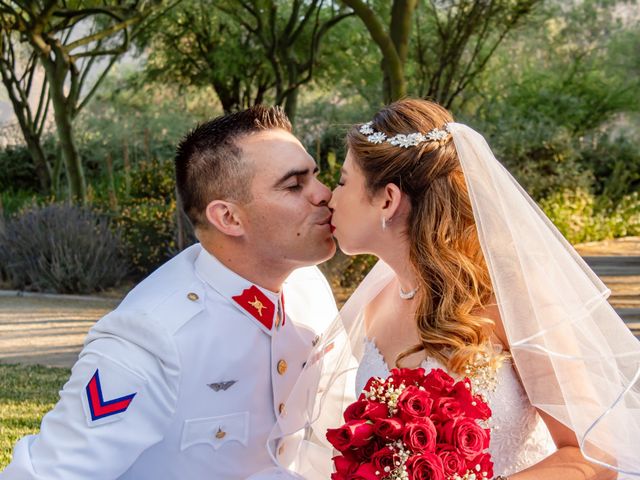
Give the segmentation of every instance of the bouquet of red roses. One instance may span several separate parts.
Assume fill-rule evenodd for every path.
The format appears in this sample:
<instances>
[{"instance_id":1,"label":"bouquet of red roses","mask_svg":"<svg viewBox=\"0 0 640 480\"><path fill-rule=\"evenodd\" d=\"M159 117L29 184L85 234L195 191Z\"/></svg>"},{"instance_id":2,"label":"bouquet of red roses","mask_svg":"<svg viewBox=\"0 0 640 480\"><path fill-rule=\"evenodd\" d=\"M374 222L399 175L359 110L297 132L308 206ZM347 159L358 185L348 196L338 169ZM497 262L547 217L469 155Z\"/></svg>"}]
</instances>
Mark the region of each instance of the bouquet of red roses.
<instances>
[{"instance_id":1,"label":"bouquet of red roses","mask_svg":"<svg viewBox=\"0 0 640 480\"><path fill-rule=\"evenodd\" d=\"M484 480L493 477L493 466L488 449L490 436L487 424L492 412L481 395L474 395L469 378L457 382L443 370L436 369L425 375L424 369L393 369L387 379L372 377L358 399L344 411L345 425L327 431L327 440L342 454L333 458L336 472L331 475L332 480Z\"/></svg>"}]
</instances>

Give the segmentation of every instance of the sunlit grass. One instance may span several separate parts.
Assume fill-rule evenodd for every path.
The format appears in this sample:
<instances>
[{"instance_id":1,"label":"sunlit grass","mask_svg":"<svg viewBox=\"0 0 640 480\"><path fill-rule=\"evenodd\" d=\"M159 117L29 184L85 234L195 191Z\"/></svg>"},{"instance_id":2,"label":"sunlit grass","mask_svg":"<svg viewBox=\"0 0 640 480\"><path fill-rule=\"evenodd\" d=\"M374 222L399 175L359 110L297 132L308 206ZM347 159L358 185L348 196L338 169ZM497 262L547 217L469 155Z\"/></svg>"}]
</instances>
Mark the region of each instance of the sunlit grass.
<instances>
[{"instance_id":1,"label":"sunlit grass","mask_svg":"<svg viewBox=\"0 0 640 480\"><path fill-rule=\"evenodd\" d=\"M59 391L68 378L70 373L69 369L38 366L10 365L0 365L0 471L8 464L11 458L13 447L17 440L25 435L37 432L43 415L52 408L57 401Z\"/></svg>"}]
</instances>

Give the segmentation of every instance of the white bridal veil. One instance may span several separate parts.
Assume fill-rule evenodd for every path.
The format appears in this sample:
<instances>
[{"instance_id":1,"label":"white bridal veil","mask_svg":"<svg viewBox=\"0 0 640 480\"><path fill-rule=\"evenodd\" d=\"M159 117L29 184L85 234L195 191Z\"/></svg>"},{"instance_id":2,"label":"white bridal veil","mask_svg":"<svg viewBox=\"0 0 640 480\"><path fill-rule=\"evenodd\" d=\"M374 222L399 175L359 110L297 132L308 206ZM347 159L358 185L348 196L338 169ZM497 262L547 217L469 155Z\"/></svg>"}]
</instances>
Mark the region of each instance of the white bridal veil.
<instances>
[{"instance_id":1,"label":"white bridal veil","mask_svg":"<svg viewBox=\"0 0 640 480\"><path fill-rule=\"evenodd\" d=\"M620 479L640 478L640 344L606 300L610 292L509 173L496 159L482 136L464 124L451 123L449 127L465 176L482 247L516 367L531 403L574 431L584 456L591 461L618 470ZM364 348L363 308L394 276L387 264L379 262L361 284L315 347L288 401L291 407L278 421L270 437L270 451L279 464L306 479L328 479L332 470L332 448L325 438L326 429L343 424L342 412L355 398L355 373Z\"/></svg>"}]
</instances>

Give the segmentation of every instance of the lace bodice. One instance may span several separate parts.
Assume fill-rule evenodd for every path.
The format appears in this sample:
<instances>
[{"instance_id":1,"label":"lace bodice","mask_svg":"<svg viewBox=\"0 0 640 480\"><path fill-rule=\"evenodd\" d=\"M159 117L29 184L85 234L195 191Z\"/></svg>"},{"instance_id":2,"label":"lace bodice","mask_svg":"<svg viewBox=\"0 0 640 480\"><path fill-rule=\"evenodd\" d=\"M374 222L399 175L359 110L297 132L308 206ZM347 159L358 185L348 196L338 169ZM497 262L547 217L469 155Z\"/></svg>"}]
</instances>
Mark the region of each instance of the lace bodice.
<instances>
[{"instance_id":1,"label":"lace bodice","mask_svg":"<svg viewBox=\"0 0 640 480\"><path fill-rule=\"evenodd\" d=\"M497 372L497 385L493 391L482 392L487 399L492 412L492 417L490 421L491 435L490 451L494 464L495 475L509 475L521 470L539 461L554 451L555 447L550 435L538 413L530 403L510 361L506 360ZM383 357L372 340L366 339L364 353L356 375L357 394L361 392L369 378L373 376L386 377L390 374ZM423 362L422 366L427 372L435 368L445 369L437 360L429 358Z\"/></svg>"}]
</instances>

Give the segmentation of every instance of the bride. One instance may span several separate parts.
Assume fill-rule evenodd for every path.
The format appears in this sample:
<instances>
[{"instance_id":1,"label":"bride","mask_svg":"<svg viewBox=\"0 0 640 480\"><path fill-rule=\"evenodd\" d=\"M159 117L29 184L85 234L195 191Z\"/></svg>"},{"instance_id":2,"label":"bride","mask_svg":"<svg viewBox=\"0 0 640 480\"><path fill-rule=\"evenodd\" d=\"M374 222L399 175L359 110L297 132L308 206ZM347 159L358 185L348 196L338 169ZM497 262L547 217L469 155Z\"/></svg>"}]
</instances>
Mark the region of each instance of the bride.
<instances>
[{"instance_id":1,"label":"bride","mask_svg":"<svg viewBox=\"0 0 640 480\"><path fill-rule=\"evenodd\" d=\"M435 103L407 98L381 109L370 122L354 126L347 135L348 151L332 201L334 235L343 251L349 254L371 253L381 260L358 288L319 343L289 401L306 403L306 415L281 419L271 437L275 446L289 444L289 454L276 459L306 478L329 478L331 451L324 440L324 431L342 424L341 413L372 376L386 377L392 367L442 368L457 378L468 377L476 391L484 396L492 410L490 451L497 479L623 479L640 477L640 388L640 345L606 301L609 292L506 170L497 162L483 138L469 127L454 123L450 113Z\"/></svg>"}]
</instances>

